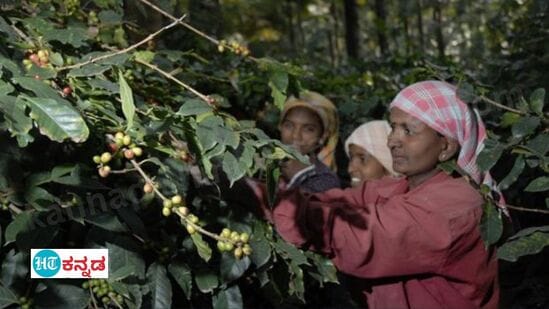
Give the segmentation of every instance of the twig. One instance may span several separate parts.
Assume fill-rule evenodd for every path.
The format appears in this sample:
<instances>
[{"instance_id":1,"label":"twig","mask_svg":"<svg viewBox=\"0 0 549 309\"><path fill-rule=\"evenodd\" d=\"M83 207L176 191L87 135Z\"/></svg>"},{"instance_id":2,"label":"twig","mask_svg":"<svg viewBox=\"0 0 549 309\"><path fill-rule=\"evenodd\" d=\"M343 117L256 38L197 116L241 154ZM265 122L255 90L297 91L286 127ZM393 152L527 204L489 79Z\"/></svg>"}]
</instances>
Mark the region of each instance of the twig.
<instances>
[{"instance_id":1,"label":"twig","mask_svg":"<svg viewBox=\"0 0 549 309\"><path fill-rule=\"evenodd\" d=\"M212 43L216 45L222 45L226 48L231 49L229 50L236 51L233 47L197 29L189 24L182 21L178 21L179 24L190 30L196 34L203 37ZM176 18L155 5L151 3L147 0L139 0L144 3L166 17L167 17L173 21L176 21ZM258 60L254 57L248 55L248 58L254 61Z\"/></svg>"},{"instance_id":2,"label":"twig","mask_svg":"<svg viewBox=\"0 0 549 309\"><path fill-rule=\"evenodd\" d=\"M31 45L34 45L33 41L22 31L15 26L16 25L11 24L10 26L12 27L14 31L28 43Z\"/></svg>"},{"instance_id":3,"label":"twig","mask_svg":"<svg viewBox=\"0 0 549 309\"><path fill-rule=\"evenodd\" d=\"M135 59L135 61L150 68L150 69L154 70L158 72L167 78L175 82L186 89L194 94L203 100L209 105L213 107L216 107L212 104L212 100L205 95L196 90L178 79L174 77L169 73L157 67L157 66L138 59Z\"/></svg>"},{"instance_id":4,"label":"twig","mask_svg":"<svg viewBox=\"0 0 549 309\"><path fill-rule=\"evenodd\" d=\"M94 308L97 309L98 309L97 303L95 299L93 291L91 286L90 284L89 289L91 298L93 305Z\"/></svg>"},{"instance_id":5,"label":"twig","mask_svg":"<svg viewBox=\"0 0 549 309\"><path fill-rule=\"evenodd\" d=\"M150 41L164 31L173 27L184 19L187 15L184 15L180 18L175 20L175 21L168 25L151 34L144 39L124 49L97 57L90 59L87 61L68 66L62 67L57 69L57 71L61 71L69 69L77 68L109 58L122 54L127 53L132 50Z\"/></svg>"},{"instance_id":6,"label":"twig","mask_svg":"<svg viewBox=\"0 0 549 309\"><path fill-rule=\"evenodd\" d=\"M488 103L498 107L505 110L522 115L526 115L528 113L512 108L508 107L491 99L487 97L482 95L483 96L479 96L480 99Z\"/></svg>"},{"instance_id":7,"label":"twig","mask_svg":"<svg viewBox=\"0 0 549 309\"><path fill-rule=\"evenodd\" d=\"M538 209L532 208L528 208L516 206L506 204L506 207L513 210L529 212L534 212L538 213L549 214L549 210Z\"/></svg>"},{"instance_id":8,"label":"twig","mask_svg":"<svg viewBox=\"0 0 549 309\"><path fill-rule=\"evenodd\" d=\"M123 308L119 302L118 304L118 302L113 296L109 296L110 299L116 304L118 308L123 309Z\"/></svg>"},{"instance_id":9,"label":"twig","mask_svg":"<svg viewBox=\"0 0 549 309\"><path fill-rule=\"evenodd\" d=\"M22 210L13 204L11 202L8 207L9 207L9 209L13 211L15 214L19 214L23 212L23 210Z\"/></svg>"}]
</instances>

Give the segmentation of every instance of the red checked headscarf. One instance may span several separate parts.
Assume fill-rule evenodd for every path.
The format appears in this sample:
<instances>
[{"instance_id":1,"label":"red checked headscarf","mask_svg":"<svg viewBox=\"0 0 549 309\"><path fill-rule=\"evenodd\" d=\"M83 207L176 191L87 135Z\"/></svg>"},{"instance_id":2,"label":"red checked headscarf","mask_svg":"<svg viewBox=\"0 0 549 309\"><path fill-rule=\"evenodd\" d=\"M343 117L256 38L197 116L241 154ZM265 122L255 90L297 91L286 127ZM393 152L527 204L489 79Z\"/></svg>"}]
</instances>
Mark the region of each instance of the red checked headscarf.
<instances>
[{"instance_id":1,"label":"red checked headscarf","mask_svg":"<svg viewBox=\"0 0 549 309\"><path fill-rule=\"evenodd\" d=\"M476 163L477 157L483 148L486 135L485 127L478 112L459 99L457 95L457 87L441 81L423 81L411 85L401 90L392 102L390 108L396 107L418 119L444 136L457 140L460 146L460 150L456 164L463 170L478 184L486 184L499 195L499 206L507 213L503 197L489 173L480 171Z\"/></svg>"}]
</instances>

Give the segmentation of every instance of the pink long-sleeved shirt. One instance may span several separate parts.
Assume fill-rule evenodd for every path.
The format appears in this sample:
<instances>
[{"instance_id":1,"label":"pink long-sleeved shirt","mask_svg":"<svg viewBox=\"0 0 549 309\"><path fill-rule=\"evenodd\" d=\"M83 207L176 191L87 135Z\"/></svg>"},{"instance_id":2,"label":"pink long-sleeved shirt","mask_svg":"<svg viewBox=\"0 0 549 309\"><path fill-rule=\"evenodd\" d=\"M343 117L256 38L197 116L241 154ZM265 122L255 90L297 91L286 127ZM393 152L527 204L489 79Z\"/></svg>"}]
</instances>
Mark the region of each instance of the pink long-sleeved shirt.
<instances>
[{"instance_id":1,"label":"pink long-sleeved shirt","mask_svg":"<svg viewBox=\"0 0 549 309\"><path fill-rule=\"evenodd\" d=\"M457 179L441 172L409 191L406 179L386 179L366 183L360 188L343 190L335 189L316 194L309 194L293 190L282 192L280 201L272 213L272 219L279 233L289 242L326 253L340 271L363 279L360 283L361 294L366 298L370 309L399 309L406 308L429 309L451 308L462 309L473 308L496 309L499 301L498 270L495 252L486 248L480 236L479 223L482 213L482 197L463 179Z\"/></svg>"}]
</instances>

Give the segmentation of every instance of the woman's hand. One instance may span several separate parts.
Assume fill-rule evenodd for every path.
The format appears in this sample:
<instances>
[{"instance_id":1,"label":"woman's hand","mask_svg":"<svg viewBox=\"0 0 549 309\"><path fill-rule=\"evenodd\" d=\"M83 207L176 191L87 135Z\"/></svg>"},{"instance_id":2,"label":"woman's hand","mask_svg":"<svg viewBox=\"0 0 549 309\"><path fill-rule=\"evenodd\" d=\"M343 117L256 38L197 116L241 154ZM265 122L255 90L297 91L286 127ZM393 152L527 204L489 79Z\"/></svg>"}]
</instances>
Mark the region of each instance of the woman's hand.
<instances>
[{"instance_id":1,"label":"woman's hand","mask_svg":"<svg viewBox=\"0 0 549 309\"><path fill-rule=\"evenodd\" d=\"M298 172L306 168L312 164L306 164L294 159L290 159L281 163L280 168L281 166L281 174L282 176L286 181L290 181ZM310 156L310 160L312 163L312 159Z\"/></svg>"}]
</instances>

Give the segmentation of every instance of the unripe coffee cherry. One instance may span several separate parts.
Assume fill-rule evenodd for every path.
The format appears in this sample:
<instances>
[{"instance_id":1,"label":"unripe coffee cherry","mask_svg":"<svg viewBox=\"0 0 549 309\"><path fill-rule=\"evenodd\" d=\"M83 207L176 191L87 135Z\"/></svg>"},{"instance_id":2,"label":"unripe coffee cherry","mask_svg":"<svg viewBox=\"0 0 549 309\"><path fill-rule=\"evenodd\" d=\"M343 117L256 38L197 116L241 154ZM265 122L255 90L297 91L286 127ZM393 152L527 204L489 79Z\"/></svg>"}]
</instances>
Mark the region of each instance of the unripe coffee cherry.
<instances>
[{"instance_id":1,"label":"unripe coffee cherry","mask_svg":"<svg viewBox=\"0 0 549 309\"><path fill-rule=\"evenodd\" d=\"M97 164L101 163L101 157L99 155L95 155L94 157L93 155L93 162Z\"/></svg>"},{"instance_id":2,"label":"unripe coffee cherry","mask_svg":"<svg viewBox=\"0 0 549 309\"><path fill-rule=\"evenodd\" d=\"M136 157L140 157L141 156L143 152L142 148L138 147L134 147L130 149L134 152L134 153Z\"/></svg>"},{"instance_id":3,"label":"unripe coffee cherry","mask_svg":"<svg viewBox=\"0 0 549 309\"><path fill-rule=\"evenodd\" d=\"M109 152L105 152L101 155L100 160L100 162L104 164L108 163L112 158L111 154Z\"/></svg>"},{"instance_id":4,"label":"unripe coffee cherry","mask_svg":"<svg viewBox=\"0 0 549 309\"><path fill-rule=\"evenodd\" d=\"M172 203L175 205L181 204L182 200L182 197L180 195L176 195L171 198Z\"/></svg>"},{"instance_id":5,"label":"unripe coffee cherry","mask_svg":"<svg viewBox=\"0 0 549 309\"><path fill-rule=\"evenodd\" d=\"M162 211L162 215L166 217L170 216L171 214L171 209L166 207L163 207Z\"/></svg>"},{"instance_id":6,"label":"unripe coffee cherry","mask_svg":"<svg viewBox=\"0 0 549 309\"><path fill-rule=\"evenodd\" d=\"M143 188L143 191L146 193L152 193L154 189L152 185L150 183L146 183Z\"/></svg>"}]
</instances>

